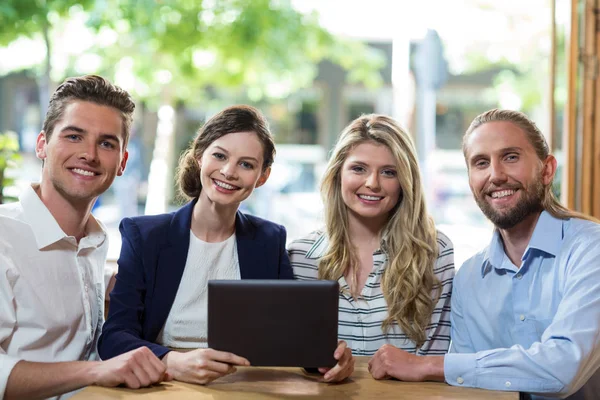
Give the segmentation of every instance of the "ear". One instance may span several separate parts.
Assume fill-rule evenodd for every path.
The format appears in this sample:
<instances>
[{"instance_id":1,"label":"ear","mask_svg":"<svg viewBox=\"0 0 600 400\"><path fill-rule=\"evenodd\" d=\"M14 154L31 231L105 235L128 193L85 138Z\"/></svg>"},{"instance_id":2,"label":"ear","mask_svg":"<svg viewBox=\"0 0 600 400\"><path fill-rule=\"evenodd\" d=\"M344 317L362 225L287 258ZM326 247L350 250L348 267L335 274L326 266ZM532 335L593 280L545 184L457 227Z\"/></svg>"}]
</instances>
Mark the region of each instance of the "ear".
<instances>
[{"instance_id":1,"label":"ear","mask_svg":"<svg viewBox=\"0 0 600 400\"><path fill-rule=\"evenodd\" d=\"M46 151L47 142L45 132L41 131L38 135L36 143L36 149L35 147L37 157L42 160L45 160L47 156Z\"/></svg>"},{"instance_id":2,"label":"ear","mask_svg":"<svg viewBox=\"0 0 600 400\"><path fill-rule=\"evenodd\" d=\"M128 158L128 151L126 150L123 155L119 168L117 172L117 176L119 176L123 175L124 171L125 170Z\"/></svg>"},{"instance_id":3,"label":"ear","mask_svg":"<svg viewBox=\"0 0 600 400\"><path fill-rule=\"evenodd\" d=\"M546 186L552 183L557 169L557 162L556 158L552 155L548 155L548 157L543 161L542 172L542 183Z\"/></svg>"},{"instance_id":4,"label":"ear","mask_svg":"<svg viewBox=\"0 0 600 400\"><path fill-rule=\"evenodd\" d=\"M257 188L265 184L268 179L270 175L271 169L271 167L268 167L261 175L258 180L255 186L255 188Z\"/></svg>"}]
</instances>

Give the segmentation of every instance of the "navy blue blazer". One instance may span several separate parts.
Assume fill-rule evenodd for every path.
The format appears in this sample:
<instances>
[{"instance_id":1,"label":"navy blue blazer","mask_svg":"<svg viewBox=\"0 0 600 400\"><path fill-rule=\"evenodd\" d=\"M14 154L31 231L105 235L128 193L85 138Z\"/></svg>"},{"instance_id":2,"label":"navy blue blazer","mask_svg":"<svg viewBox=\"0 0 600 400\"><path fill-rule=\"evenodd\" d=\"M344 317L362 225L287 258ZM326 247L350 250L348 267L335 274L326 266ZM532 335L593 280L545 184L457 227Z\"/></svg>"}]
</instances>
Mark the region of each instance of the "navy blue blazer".
<instances>
[{"instance_id":1,"label":"navy blue blazer","mask_svg":"<svg viewBox=\"0 0 600 400\"><path fill-rule=\"evenodd\" d=\"M174 213L122 219L120 226L122 246L118 263L119 267L115 286L110 295L109 315L103 327L98 346L99 355L103 359L108 359L143 346L148 346L159 359L170 350L154 342L165 323L175 298L184 270L188 251L193 207L196 202L192 201ZM286 231L282 226L238 211L235 220L237 247L241 279L294 279L286 250Z\"/></svg>"}]
</instances>

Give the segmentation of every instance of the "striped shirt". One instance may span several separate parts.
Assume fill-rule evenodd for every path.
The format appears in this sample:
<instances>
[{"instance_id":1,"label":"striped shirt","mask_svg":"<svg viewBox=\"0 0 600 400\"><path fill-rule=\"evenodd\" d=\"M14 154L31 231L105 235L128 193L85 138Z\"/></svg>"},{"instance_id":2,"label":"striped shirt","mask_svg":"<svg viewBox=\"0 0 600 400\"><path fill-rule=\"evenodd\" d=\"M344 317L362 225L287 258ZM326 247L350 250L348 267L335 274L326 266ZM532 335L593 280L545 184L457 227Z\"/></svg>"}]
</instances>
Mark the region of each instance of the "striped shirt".
<instances>
[{"instance_id":1,"label":"striped shirt","mask_svg":"<svg viewBox=\"0 0 600 400\"><path fill-rule=\"evenodd\" d=\"M386 302L381 289L381 279L387 264L387 255L378 250L373 253L373 269L369 275L358 300L353 299L349 292L349 287L343 275L338 280L340 286L338 328L338 338L344 340L352 350L353 355L373 355L383 344L389 344L414 354L423 355L439 355L447 353L450 343L450 304L453 278L455 273L453 247L452 243L445 235L438 231L437 239L439 252L433 271L442 285L442 291L431 317L430 323L426 329L426 340L420 348L404 333L395 321L385 333L381 325L388 315ZM299 280L318 280L318 262L326 252L329 243L323 231L316 231L303 238L291 242L288 247L288 252L295 278Z\"/></svg>"}]
</instances>

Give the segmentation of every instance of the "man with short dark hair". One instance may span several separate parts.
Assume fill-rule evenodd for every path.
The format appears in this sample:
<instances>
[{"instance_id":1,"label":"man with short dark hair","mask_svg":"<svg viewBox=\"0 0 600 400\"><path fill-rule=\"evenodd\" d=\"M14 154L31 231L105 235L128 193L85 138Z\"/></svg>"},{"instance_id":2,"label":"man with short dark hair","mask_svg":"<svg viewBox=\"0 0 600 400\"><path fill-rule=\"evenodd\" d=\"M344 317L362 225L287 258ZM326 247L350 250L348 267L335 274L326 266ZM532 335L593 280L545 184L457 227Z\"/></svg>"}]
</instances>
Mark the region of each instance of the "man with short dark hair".
<instances>
[{"instance_id":1,"label":"man with short dark hair","mask_svg":"<svg viewBox=\"0 0 600 400\"><path fill-rule=\"evenodd\" d=\"M377 379L393 377L403 380L446 380L450 385L522 392L526 398L539 399L551 397L587 400L597 399L600 392L600 226L597 220L566 209L554 197L551 186L558 163L550 153L545 139L535 124L519 111L491 110L475 118L464 136L463 149L468 169L470 186L479 207L496 228L489 246L465 262L455 278L452 296L450 354L443 356L419 357L390 348L382 348L369 363L371 374Z\"/></svg>"},{"instance_id":2,"label":"man with short dark hair","mask_svg":"<svg viewBox=\"0 0 600 400\"><path fill-rule=\"evenodd\" d=\"M136 388L165 380L165 365L146 348L140 348L108 361L88 361L98 359L96 348L103 322L105 287L104 268L108 246L108 238L103 225L91 215L92 206L99 195L109 188L116 176L122 174L127 162L126 146L135 105L128 93L100 77L94 75L68 79L53 93L43 127L37 139L36 154L43 162L41 183L29 186L19 197L19 202L0 206L0 398L44 398L69 392L88 385L115 386L121 384Z\"/></svg>"}]
</instances>

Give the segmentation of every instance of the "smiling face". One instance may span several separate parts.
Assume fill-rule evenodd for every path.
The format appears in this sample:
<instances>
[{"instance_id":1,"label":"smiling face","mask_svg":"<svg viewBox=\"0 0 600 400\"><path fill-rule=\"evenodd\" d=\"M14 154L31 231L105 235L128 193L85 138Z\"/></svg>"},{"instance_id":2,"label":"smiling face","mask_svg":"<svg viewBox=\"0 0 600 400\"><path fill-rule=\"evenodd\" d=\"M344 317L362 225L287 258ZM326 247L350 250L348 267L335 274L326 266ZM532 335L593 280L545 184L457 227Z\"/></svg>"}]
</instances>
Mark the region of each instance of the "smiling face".
<instances>
[{"instance_id":1,"label":"smiling face","mask_svg":"<svg viewBox=\"0 0 600 400\"><path fill-rule=\"evenodd\" d=\"M266 182L270 172L270 167L263 171L264 157L264 151L263 146L255 132L237 132L225 135L214 141L206 148L199 163L202 188L200 195L200 201L208 200L212 203L223 206L233 206L238 207L241 202L250 196L253 190Z\"/></svg>"},{"instance_id":2,"label":"smiling face","mask_svg":"<svg viewBox=\"0 0 600 400\"><path fill-rule=\"evenodd\" d=\"M351 150L341 168L341 192L343 200L348 209L350 217L365 220L376 220L382 224L386 221L390 212L396 205L400 199L401 189L397 175L398 173L395 160L389 148L384 145L373 142L367 142L358 145Z\"/></svg>"},{"instance_id":3,"label":"smiling face","mask_svg":"<svg viewBox=\"0 0 600 400\"><path fill-rule=\"evenodd\" d=\"M541 211L545 187L551 183L556 169L556 161L553 156L548 156L546 160L541 161L536 154L535 150L527 138L525 132L512 122L504 121L496 121L482 124L467 137L465 154L469 172L469 183L475 199L483 213L500 229L510 229L528 217Z\"/></svg>"},{"instance_id":4,"label":"smiling face","mask_svg":"<svg viewBox=\"0 0 600 400\"><path fill-rule=\"evenodd\" d=\"M39 133L36 146L36 155L44 161L41 186L42 200L58 196L71 203L92 202L111 185L115 177L123 173L127 159L127 152L123 150L123 122L120 112L114 108L84 101L73 101L65 107L63 115L56 123L49 140L44 132Z\"/></svg>"}]
</instances>

